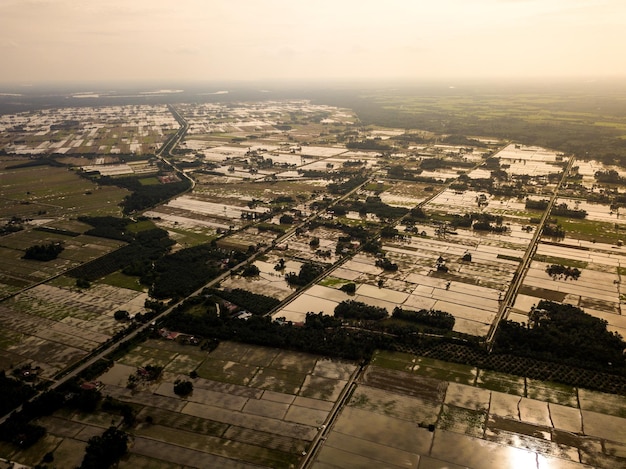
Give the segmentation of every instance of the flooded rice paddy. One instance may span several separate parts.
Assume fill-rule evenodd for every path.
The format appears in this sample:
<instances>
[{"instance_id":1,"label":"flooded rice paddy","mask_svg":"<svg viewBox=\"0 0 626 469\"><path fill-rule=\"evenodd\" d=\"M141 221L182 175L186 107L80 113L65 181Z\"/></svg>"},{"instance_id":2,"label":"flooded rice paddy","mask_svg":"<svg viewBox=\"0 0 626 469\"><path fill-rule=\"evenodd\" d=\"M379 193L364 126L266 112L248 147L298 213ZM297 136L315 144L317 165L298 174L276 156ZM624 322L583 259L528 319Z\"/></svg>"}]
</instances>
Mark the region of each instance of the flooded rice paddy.
<instances>
[{"instance_id":1,"label":"flooded rice paddy","mask_svg":"<svg viewBox=\"0 0 626 469\"><path fill-rule=\"evenodd\" d=\"M305 463L313 469L348 467L511 469L565 469L586 468L611 469L624 466L626 459L626 397L602 393L519 377L397 352L377 352L370 364L363 368L354 363L307 354L223 341L213 353L159 338L135 347L99 378L102 393L131 405L137 414L135 422L124 429L132 436L128 454L118 463L120 468L151 468L156 467L293 468ZM33 465L47 452L54 452L56 465L69 468L79 463L88 439L113 424L120 425L121 416L100 411L90 414L67 410L37 420L49 430L45 438L24 452L0 444L0 456ZM160 379L127 389L128 377L147 364L164 367ZM176 396L172 388L176 379L190 379L194 387L187 397ZM196 371L197 377L189 378L190 371Z\"/></svg>"},{"instance_id":2,"label":"flooded rice paddy","mask_svg":"<svg viewBox=\"0 0 626 469\"><path fill-rule=\"evenodd\" d=\"M129 455L120 462L119 468L188 467L255 468L289 468L297 465L333 409L348 381L358 368L357 364L306 354L225 342L211 353L165 340L149 340L133 349L98 379L102 384L102 393L130 404L137 413L136 421L127 431L131 436ZM13 460L34 461L48 451L54 451L57 467L72 467L77 463L64 449L73 448L82 456L88 437L99 434L112 423L119 424L121 417L103 412L90 414L68 411L62 411L38 421L48 429L47 438L22 454L9 454ZM127 389L128 377L146 365L163 366L163 374L158 380L139 384L135 389ZM193 393L183 398L173 393L174 382L178 379L190 379L193 383ZM0 453L6 457L9 447L0 446ZM189 378L190 371L196 371L197 377Z\"/></svg>"},{"instance_id":3,"label":"flooded rice paddy","mask_svg":"<svg viewBox=\"0 0 626 469\"><path fill-rule=\"evenodd\" d=\"M379 467L429 469L434 468L509 469L524 468L617 468L626 465L626 434L623 430L626 397L610 396L610 403L601 404L607 396L600 393L505 375L398 353L378 353L360 377L349 400L324 438L311 468L347 467Z\"/></svg>"}]
</instances>

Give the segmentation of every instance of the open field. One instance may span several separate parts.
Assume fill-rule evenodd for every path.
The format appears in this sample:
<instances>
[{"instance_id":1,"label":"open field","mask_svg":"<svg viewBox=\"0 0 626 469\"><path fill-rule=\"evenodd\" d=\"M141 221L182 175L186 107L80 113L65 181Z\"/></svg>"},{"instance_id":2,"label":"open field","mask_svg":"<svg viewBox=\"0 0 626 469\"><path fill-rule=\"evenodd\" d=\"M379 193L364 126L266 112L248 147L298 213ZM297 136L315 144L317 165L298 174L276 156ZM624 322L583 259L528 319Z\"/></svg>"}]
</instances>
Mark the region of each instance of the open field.
<instances>
[{"instance_id":1,"label":"open field","mask_svg":"<svg viewBox=\"0 0 626 469\"><path fill-rule=\"evenodd\" d=\"M119 204L128 191L114 186L99 186L79 176L66 168L52 167L48 165L41 165L32 167L11 169L3 168L3 183L0 189L0 217L17 216L23 218L50 220L62 217L74 217L87 213L118 216L122 213ZM20 163L14 159L7 160L3 158L3 162L9 166Z\"/></svg>"},{"instance_id":2,"label":"open field","mask_svg":"<svg viewBox=\"0 0 626 469\"><path fill-rule=\"evenodd\" d=\"M132 442L128 456L120 463L120 467L238 467L290 468L297 464L328 417L341 391L357 368L355 364L311 355L225 342L209 354L196 347L184 346L162 339L148 341L134 348L99 379L103 384L102 393L132 405L137 414L135 423L125 430L131 434ZM81 452L87 438L100 432L113 421L119 423L119 416L102 412L88 415L77 412L60 412L39 420L48 430L47 440L23 453L8 453L9 448L0 446L0 454L15 460L35 461L47 451L53 451L56 465L66 467L75 460L68 448ZM126 388L127 379L138 367L149 365L164 366L160 380L131 390ZM196 370L199 376L192 379L194 391L183 399L173 392L174 380L188 378L189 372Z\"/></svg>"},{"instance_id":3,"label":"open field","mask_svg":"<svg viewBox=\"0 0 626 469\"><path fill-rule=\"evenodd\" d=\"M114 312L120 309L128 311L132 314L145 311L144 303L148 295L142 292L105 285L95 285L87 290L78 290L74 288L62 288L43 284L18 294L0 305L0 318L3 339L0 343L1 368L8 369L29 363L42 368L40 379L49 378L89 353L126 326L113 318Z\"/></svg>"},{"instance_id":4,"label":"open field","mask_svg":"<svg viewBox=\"0 0 626 469\"><path fill-rule=\"evenodd\" d=\"M438 467L484 469L508 467L541 468L616 468L625 464L626 435L623 431L626 402L623 397L611 399L610 406L601 404L607 396L600 393L484 371L406 354L377 353L360 380L350 400L324 438L311 468L341 467L357 464L361 467L413 467L419 469Z\"/></svg>"},{"instance_id":5,"label":"open field","mask_svg":"<svg viewBox=\"0 0 626 469\"><path fill-rule=\"evenodd\" d=\"M132 106L86 107L71 107L39 111L35 113L22 113L15 115L0 116L0 147L5 149L8 153L23 154L64 154L68 155L121 154L149 154L154 152L171 132L178 128L178 123L165 106L136 105Z\"/></svg>"},{"instance_id":6,"label":"open field","mask_svg":"<svg viewBox=\"0 0 626 469\"><path fill-rule=\"evenodd\" d=\"M195 189L147 211L134 230L154 225L166 229L176 244L173 251L213 242L227 255L230 250L261 254L253 262L260 274L247 277L235 271L215 287L244 290L284 301L272 316L301 324L309 311L333 316L336 305L349 299L388 310L440 310L455 316L454 331L484 340L502 310L502 302L517 279L522 283L504 318L527 323L529 310L543 298L575 305L608 322L608 329L625 336L620 278L626 271L623 241L624 215L610 201L592 202L584 198L624 195L624 188L599 186L593 174L615 167L598 161L576 162L582 186L563 186L555 202L588 212L584 218L550 215L548 222L564 228L564 238L540 237L534 251L533 238L544 211L527 208L526 199L537 202L551 198L566 162L562 153L533 145L466 142L461 144L392 140L406 135L402 127L358 127L353 112L301 100L227 106L183 104L179 107L191 129L171 158L196 182ZM525 467L618 467L626 454L626 438L622 429L626 406L622 398L403 354L379 353L361 376L328 436L323 429L358 365L295 352L224 342L211 353L156 339L134 347L101 377L105 393L133 406L138 420L128 429L133 438L130 453L119 467L295 467L323 433L313 467L354 466L504 468L509 460L521 461ZM27 363L42 367L41 378L46 380L94 350L126 326L112 317L117 310L143 314L150 290L134 277L116 272L81 290L63 272L122 247L122 242L83 234L89 227L76 220L80 214L120 216L119 203L130 191L91 182L62 166L10 167L29 160L12 155L1 157L0 219L8 223L14 216L25 220L25 229L0 236L0 369L8 370ZM53 143L46 132L14 143L0 139L0 146L21 155L36 144L43 154L68 148L64 162L84 166L78 154L97 149L97 161L88 161L113 175L130 169L136 174L151 169L149 160L122 163L111 154L122 152L150 153L178 124L164 108L123 112L126 122L93 127L93 143L78 141L84 128L58 130ZM0 454L35 465L47 451L54 451L58 467L75 467L88 439L122 418L102 411L91 415L63 411L41 420L50 434L23 455L0 444ZM21 259L29 246L61 242L65 249L54 261L38 262ZM146 364L165 367L161 379L132 390L126 387L128 376ZM301 290L284 279L310 262L329 270ZM581 269L579 280L550 277L545 269L553 263ZM195 372L193 393L183 399L173 392L173 383ZM367 146L373 140L393 145L379 151L347 147L357 139ZM112 109L81 113L84 127L96 113L105 121ZM499 119L505 102L480 111ZM466 102L453 100L442 105L457 113ZM380 241L378 253L365 251L364 242ZM520 270L526 254L534 254L522 279ZM358 175L364 186L341 186ZM488 220L492 229L476 229L476 220ZM126 133L149 123L137 139ZM353 282L356 289L350 295L339 288ZM379 262L384 256L396 269L384 269ZM22 120L25 131L43 132ZM399 215L419 206L422 214ZM144 177L141 184L150 185L158 179ZM52 125L49 117L33 125ZM384 228L398 231L381 237Z\"/></svg>"}]
</instances>

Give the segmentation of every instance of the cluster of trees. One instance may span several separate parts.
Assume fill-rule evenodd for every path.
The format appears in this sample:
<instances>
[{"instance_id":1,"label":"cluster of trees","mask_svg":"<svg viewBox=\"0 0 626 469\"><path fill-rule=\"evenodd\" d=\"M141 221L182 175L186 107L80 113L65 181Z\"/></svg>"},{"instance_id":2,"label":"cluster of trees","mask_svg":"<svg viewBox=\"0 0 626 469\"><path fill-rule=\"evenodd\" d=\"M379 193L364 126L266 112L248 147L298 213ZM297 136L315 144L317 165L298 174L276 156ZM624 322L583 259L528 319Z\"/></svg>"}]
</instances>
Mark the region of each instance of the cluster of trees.
<instances>
[{"instance_id":1,"label":"cluster of trees","mask_svg":"<svg viewBox=\"0 0 626 469\"><path fill-rule=\"evenodd\" d=\"M60 243L56 242L49 243L40 245L35 245L27 248L23 257L24 259L28 259L42 261L46 262L52 260L56 259L60 253L65 249Z\"/></svg>"},{"instance_id":2,"label":"cluster of trees","mask_svg":"<svg viewBox=\"0 0 626 469\"><path fill-rule=\"evenodd\" d=\"M147 381L149 382L157 380L161 375L163 370L162 366L147 365L139 369L133 374L129 375L127 384L126 388L132 389L136 387L140 382Z\"/></svg>"},{"instance_id":3,"label":"cluster of trees","mask_svg":"<svg viewBox=\"0 0 626 469\"><path fill-rule=\"evenodd\" d=\"M397 229L390 225L385 225L382 229L380 233L381 237L388 239L392 239L399 235L399 231Z\"/></svg>"},{"instance_id":4,"label":"cluster of trees","mask_svg":"<svg viewBox=\"0 0 626 469\"><path fill-rule=\"evenodd\" d=\"M68 272L70 276L93 281L103 276L121 269L128 275L139 276L141 283L150 287L151 295L156 298L162 299L186 296L217 275L224 268L231 267L246 259L246 254L238 252L227 252L209 244L200 245L178 251L169 255L164 255L173 243L169 238L166 231L159 229L153 229L137 233L132 243L94 261L80 266Z\"/></svg>"},{"instance_id":5,"label":"cluster of trees","mask_svg":"<svg viewBox=\"0 0 626 469\"><path fill-rule=\"evenodd\" d=\"M23 230L23 225L24 221L19 217L14 216L2 226L0 226L0 237L5 235Z\"/></svg>"},{"instance_id":6,"label":"cluster of trees","mask_svg":"<svg viewBox=\"0 0 626 469\"><path fill-rule=\"evenodd\" d=\"M565 232L564 228L560 225L556 224L546 224L543 229L542 235L555 238L559 238L561 239L565 237Z\"/></svg>"},{"instance_id":7,"label":"cluster of trees","mask_svg":"<svg viewBox=\"0 0 626 469\"><path fill-rule=\"evenodd\" d=\"M176 395L183 396L183 397L189 395L193 390L193 384L191 381L185 380L176 380L174 384L174 391Z\"/></svg>"},{"instance_id":8,"label":"cluster of trees","mask_svg":"<svg viewBox=\"0 0 626 469\"><path fill-rule=\"evenodd\" d=\"M613 169L604 171L600 170L595 173L594 176L597 181L601 183L614 184L626 184L626 178L620 176L618 172Z\"/></svg>"},{"instance_id":9,"label":"cluster of trees","mask_svg":"<svg viewBox=\"0 0 626 469\"><path fill-rule=\"evenodd\" d=\"M562 278L566 280L570 278L577 281L581 274L581 272L578 268L574 267L565 266L560 264L552 264L547 266L545 270L547 274L551 276L553 279Z\"/></svg>"},{"instance_id":10,"label":"cluster of trees","mask_svg":"<svg viewBox=\"0 0 626 469\"><path fill-rule=\"evenodd\" d=\"M413 207L415 208L411 209L405 218L405 222L413 223L417 223L418 221L422 221L428 218L428 214L420 207Z\"/></svg>"},{"instance_id":11,"label":"cluster of trees","mask_svg":"<svg viewBox=\"0 0 626 469\"><path fill-rule=\"evenodd\" d=\"M368 196L365 201L354 201L348 202L341 206L338 205L333 208L336 214L345 214L348 210L357 211L361 215L372 214L384 220L389 219L395 219L404 216L408 211L408 209L401 207L394 207L386 204L377 196Z\"/></svg>"},{"instance_id":12,"label":"cluster of trees","mask_svg":"<svg viewBox=\"0 0 626 469\"><path fill-rule=\"evenodd\" d=\"M370 358L374 350L381 348L387 349L391 347L392 340L387 336L374 331L343 328L339 319L320 313L307 313L304 325L299 326L289 323L281 324L266 316L253 316L245 321L233 318L225 314L219 315L213 310L207 308L207 313L201 315L191 311L183 304L177 308L165 319L164 327L187 333L224 340L233 340L245 343L302 351L355 360Z\"/></svg>"},{"instance_id":13,"label":"cluster of trees","mask_svg":"<svg viewBox=\"0 0 626 469\"><path fill-rule=\"evenodd\" d=\"M332 229L340 230L352 239L364 242L374 233L361 225L352 225L343 223L339 221L318 221L320 220L309 223L309 229L312 230L319 226L323 226Z\"/></svg>"},{"instance_id":14,"label":"cluster of trees","mask_svg":"<svg viewBox=\"0 0 626 469\"><path fill-rule=\"evenodd\" d=\"M393 318L399 319L426 326L430 328L440 329L452 332L455 322L454 316L446 312L438 310L430 310L422 309L418 311L404 310L397 306L392 313Z\"/></svg>"},{"instance_id":15,"label":"cluster of trees","mask_svg":"<svg viewBox=\"0 0 626 469\"><path fill-rule=\"evenodd\" d=\"M87 445L85 455L81 464L78 469L108 469L120 459L127 452L129 436L124 432L112 426L105 430L102 435L90 438Z\"/></svg>"},{"instance_id":16,"label":"cluster of trees","mask_svg":"<svg viewBox=\"0 0 626 469\"><path fill-rule=\"evenodd\" d=\"M294 217L291 215L287 214L283 214L279 219L279 223L282 225L289 225L293 224L294 220Z\"/></svg>"},{"instance_id":17,"label":"cluster of trees","mask_svg":"<svg viewBox=\"0 0 626 469\"><path fill-rule=\"evenodd\" d=\"M37 418L49 415L64 406L86 412L92 412L97 406L101 398L100 393L95 390L82 388L72 381L57 389L43 393L31 402L24 402L24 400L33 395L32 389L22 388L23 393L19 398L23 403L21 411L13 412L0 426L0 441L8 442L21 448L30 447L46 434L45 428L31 422ZM18 405L17 397L11 391L17 389L5 382L4 372L1 373L3 377L0 384L4 384L3 389L8 391L10 400L5 403L6 399L3 394L3 403L7 412Z\"/></svg>"},{"instance_id":18,"label":"cluster of trees","mask_svg":"<svg viewBox=\"0 0 626 469\"><path fill-rule=\"evenodd\" d=\"M380 139L365 139L364 140L354 141L346 142L346 146L348 149L369 150L379 151L382 152L388 151L392 148Z\"/></svg>"},{"instance_id":19,"label":"cluster of trees","mask_svg":"<svg viewBox=\"0 0 626 469\"><path fill-rule=\"evenodd\" d=\"M286 281L291 285L300 286L304 286L310 283L316 278L323 273L324 269L321 265L316 264L309 262L303 263L298 274L293 272L287 273L285 276Z\"/></svg>"},{"instance_id":20,"label":"cluster of trees","mask_svg":"<svg viewBox=\"0 0 626 469\"><path fill-rule=\"evenodd\" d=\"M367 179L366 175L360 173L349 177L346 181L339 183L332 183L327 186L328 191L332 194L337 195L342 195L347 193L364 183Z\"/></svg>"},{"instance_id":21,"label":"cluster of trees","mask_svg":"<svg viewBox=\"0 0 626 469\"><path fill-rule=\"evenodd\" d=\"M470 161L470 162L455 160L447 160L443 158L424 158L420 163L420 168L424 170L433 170L442 168L457 167L464 167L468 168L474 166L474 163ZM499 165L499 160L496 159L498 163Z\"/></svg>"},{"instance_id":22,"label":"cluster of trees","mask_svg":"<svg viewBox=\"0 0 626 469\"><path fill-rule=\"evenodd\" d=\"M494 351L503 352L545 360L562 362L581 367L593 369L624 370L626 365L624 351L626 344L618 334L607 330L607 321L587 314L581 309L571 305L541 300L529 314L528 324L524 325L513 321L503 321L500 325L494 343Z\"/></svg>"},{"instance_id":23,"label":"cluster of trees","mask_svg":"<svg viewBox=\"0 0 626 469\"><path fill-rule=\"evenodd\" d=\"M128 311L124 310L116 310L114 314L114 319L118 321L127 321L130 319L130 315Z\"/></svg>"},{"instance_id":24,"label":"cluster of trees","mask_svg":"<svg viewBox=\"0 0 626 469\"><path fill-rule=\"evenodd\" d=\"M383 257L381 258L376 259L375 264L376 266L381 268L386 271L392 272L396 272L398 270L398 266L397 264L392 262L387 258Z\"/></svg>"},{"instance_id":25,"label":"cluster of trees","mask_svg":"<svg viewBox=\"0 0 626 469\"><path fill-rule=\"evenodd\" d=\"M191 184L186 178L180 181L163 184L142 184L139 178L135 177L118 177L114 178L107 176L103 176L98 179L98 183L104 185L113 185L131 190L131 194L126 196L122 203L124 213L128 214L144 210L167 200L189 189Z\"/></svg>"},{"instance_id":26,"label":"cluster of trees","mask_svg":"<svg viewBox=\"0 0 626 469\"><path fill-rule=\"evenodd\" d=\"M566 203L562 203L555 206L552 210L552 214L556 216L561 216L570 218L583 219L587 216L587 211L580 209L570 209Z\"/></svg>"},{"instance_id":27,"label":"cluster of trees","mask_svg":"<svg viewBox=\"0 0 626 469\"><path fill-rule=\"evenodd\" d=\"M81 265L68 272L70 276L88 281L93 281L118 270L122 269L125 274L140 277L142 282L149 285L153 262L168 252L174 243L169 237L167 231L159 228L154 228L137 232L127 229L132 220L112 217L81 217L81 221L88 223L94 227L93 231L89 229L90 234L129 242L129 244L95 260Z\"/></svg>"},{"instance_id":28,"label":"cluster of trees","mask_svg":"<svg viewBox=\"0 0 626 469\"><path fill-rule=\"evenodd\" d=\"M497 233L504 233L509 231L509 227L502 225L493 225L486 221L476 221L472 226L473 229L477 231L487 231Z\"/></svg>"},{"instance_id":29,"label":"cluster of trees","mask_svg":"<svg viewBox=\"0 0 626 469\"><path fill-rule=\"evenodd\" d=\"M364 303L352 300L347 300L338 304L335 308L334 313L335 317L348 319L367 320L378 320L386 318L388 315L387 309L381 307L371 306Z\"/></svg>"},{"instance_id":30,"label":"cluster of trees","mask_svg":"<svg viewBox=\"0 0 626 469\"><path fill-rule=\"evenodd\" d=\"M474 212L470 213L467 213L463 215L455 214L452 217L450 221L450 225L456 228L457 227L467 228L471 227L475 230L480 231L487 231L499 233L503 233L509 231L508 226L503 225L503 217L498 215L494 215L487 213L481 213Z\"/></svg>"},{"instance_id":31,"label":"cluster of trees","mask_svg":"<svg viewBox=\"0 0 626 469\"><path fill-rule=\"evenodd\" d=\"M413 169L408 168L402 165L391 165L387 170L387 175L389 178L412 181L416 180L417 176L423 171L421 168Z\"/></svg>"},{"instance_id":32,"label":"cluster of trees","mask_svg":"<svg viewBox=\"0 0 626 469\"><path fill-rule=\"evenodd\" d=\"M340 287L340 290L348 294L354 294L356 290L356 284L352 282L344 284Z\"/></svg>"},{"instance_id":33,"label":"cluster of trees","mask_svg":"<svg viewBox=\"0 0 626 469\"><path fill-rule=\"evenodd\" d=\"M128 227L135 222L128 218L122 218L110 216L102 216L98 217L92 216L79 216L78 220L93 227L84 233L87 235L111 239L127 242L132 242L134 238L134 234Z\"/></svg>"},{"instance_id":34,"label":"cluster of trees","mask_svg":"<svg viewBox=\"0 0 626 469\"><path fill-rule=\"evenodd\" d=\"M477 223L483 225L493 223L497 226L501 226L503 222L503 217L499 215L495 215L482 212L474 212L470 213L467 213L463 215L455 214L451 217L450 224L454 227L460 227L467 228L471 227ZM474 229L480 229L479 227Z\"/></svg>"},{"instance_id":35,"label":"cluster of trees","mask_svg":"<svg viewBox=\"0 0 626 469\"><path fill-rule=\"evenodd\" d=\"M268 313L280 304L279 300L273 297L251 292L238 288L230 290L220 290L211 288L203 290L203 294L223 299L243 308L253 314L260 315Z\"/></svg>"},{"instance_id":36,"label":"cluster of trees","mask_svg":"<svg viewBox=\"0 0 626 469\"><path fill-rule=\"evenodd\" d=\"M536 210L543 211L548 208L549 200L545 199L538 200L534 200L527 198L525 202L525 208L529 210Z\"/></svg>"},{"instance_id":37,"label":"cluster of trees","mask_svg":"<svg viewBox=\"0 0 626 469\"><path fill-rule=\"evenodd\" d=\"M159 299L185 297L218 275L223 269L232 267L247 258L246 254L236 251L226 251L209 244L203 244L180 250L162 257L154 262L154 267L150 273L149 278L151 287L150 291L152 296Z\"/></svg>"},{"instance_id":38,"label":"cluster of trees","mask_svg":"<svg viewBox=\"0 0 626 469\"><path fill-rule=\"evenodd\" d=\"M35 394L33 388L25 384L20 381L7 376L4 370L0 370L0 395L3 397L0 400L0 415L4 415L14 408L18 406L24 399L28 399Z\"/></svg>"},{"instance_id":39,"label":"cluster of trees","mask_svg":"<svg viewBox=\"0 0 626 469\"><path fill-rule=\"evenodd\" d=\"M244 277L254 277L259 275L260 274L260 270L256 265L252 264L247 264L249 265L244 266L240 274Z\"/></svg>"}]
</instances>

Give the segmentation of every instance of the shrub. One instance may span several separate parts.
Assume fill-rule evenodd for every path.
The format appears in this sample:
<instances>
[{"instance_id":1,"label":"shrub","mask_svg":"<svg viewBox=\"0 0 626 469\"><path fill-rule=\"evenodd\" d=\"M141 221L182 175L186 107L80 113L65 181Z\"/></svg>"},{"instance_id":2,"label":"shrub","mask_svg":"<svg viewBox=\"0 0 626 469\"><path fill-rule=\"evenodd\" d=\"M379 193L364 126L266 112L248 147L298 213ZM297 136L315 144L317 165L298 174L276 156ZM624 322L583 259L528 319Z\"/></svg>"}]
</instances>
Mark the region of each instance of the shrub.
<instances>
[{"instance_id":1,"label":"shrub","mask_svg":"<svg viewBox=\"0 0 626 469\"><path fill-rule=\"evenodd\" d=\"M23 257L25 259L29 259L43 261L45 262L56 259L60 253L64 250L63 246L59 243L47 243L49 244L30 246L26 251Z\"/></svg>"},{"instance_id":2,"label":"shrub","mask_svg":"<svg viewBox=\"0 0 626 469\"><path fill-rule=\"evenodd\" d=\"M176 380L174 386L174 393L180 396L186 396L190 394L193 390L193 385L190 381L184 380Z\"/></svg>"},{"instance_id":3,"label":"shrub","mask_svg":"<svg viewBox=\"0 0 626 469\"><path fill-rule=\"evenodd\" d=\"M114 314L114 319L118 320L119 321L126 321L130 319L130 315L129 315L128 311L122 310L117 310Z\"/></svg>"},{"instance_id":4,"label":"shrub","mask_svg":"<svg viewBox=\"0 0 626 469\"><path fill-rule=\"evenodd\" d=\"M340 288L340 290L345 292L349 294L354 294L356 290L356 284L354 283L349 283L342 285Z\"/></svg>"}]
</instances>

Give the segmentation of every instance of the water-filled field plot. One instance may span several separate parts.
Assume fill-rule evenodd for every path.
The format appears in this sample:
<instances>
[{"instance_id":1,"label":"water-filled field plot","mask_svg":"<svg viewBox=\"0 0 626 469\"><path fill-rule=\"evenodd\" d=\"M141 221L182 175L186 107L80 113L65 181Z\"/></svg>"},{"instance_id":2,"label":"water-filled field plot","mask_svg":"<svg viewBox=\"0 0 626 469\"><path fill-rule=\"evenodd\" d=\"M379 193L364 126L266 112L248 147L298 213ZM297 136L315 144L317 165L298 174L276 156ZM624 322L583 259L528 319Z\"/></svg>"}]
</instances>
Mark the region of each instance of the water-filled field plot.
<instances>
[{"instance_id":1,"label":"water-filled field plot","mask_svg":"<svg viewBox=\"0 0 626 469\"><path fill-rule=\"evenodd\" d=\"M113 318L116 310L124 310L132 314L145 311L143 306L148 294L132 290L100 284L83 291L74 289L61 288L43 284L23 292L4 302L0 310L0 322L2 326L2 337L0 355L3 367L10 368L29 363L42 369L40 376L47 379L89 353L126 326Z\"/></svg>"},{"instance_id":2,"label":"water-filled field plot","mask_svg":"<svg viewBox=\"0 0 626 469\"><path fill-rule=\"evenodd\" d=\"M602 403L604 394L501 374L481 377L484 372L468 366L456 365L399 353L381 352L376 355L361 377L347 405L343 408L315 457L312 468L323 468L352 463L356 456L359 467L409 467L427 469L438 467L484 469L519 466L526 468L552 467L562 469L595 467L608 469L625 465L626 438L623 433L623 398L614 396L610 402ZM467 376L476 380L468 384ZM507 381L513 386L502 386ZM520 386L512 385L521 380Z\"/></svg>"},{"instance_id":3,"label":"water-filled field plot","mask_svg":"<svg viewBox=\"0 0 626 469\"><path fill-rule=\"evenodd\" d=\"M131 436L130 452L120 463L120 467L165 467L288 468L297 465L328 418L335 403L357 366L353 363L306 354L234 343L223 342L211 354L196 347L180 345L170 341L150 340L133 349L98 379L103 384L102 393L131 405L136 413L136 421L125 429ZM98 435L114 421L119 424L119 416L104 412L89 415L71 411L62 411L38 421L49 430L44 443L39 443L18 457L34 461L48 451L54 451L55 463L63 467L75 463L67 448L82 450L89 436ZM164 370L157 381L127 389L128 377L147 364L163 366ZM194 390L185 398L173 393L176 379L191 380ZM191 371L198 372L195 378L188 377ZM9 448L0 448L4 457Z\"/></svg>"}]
</instances>

